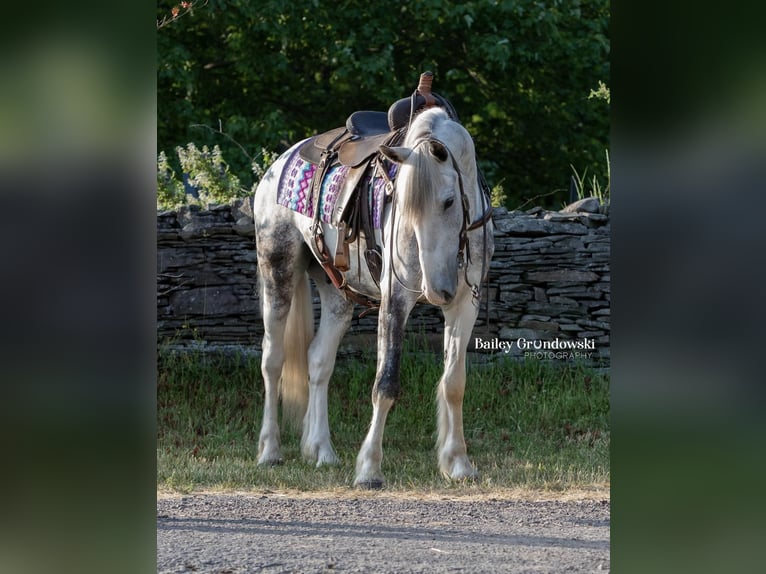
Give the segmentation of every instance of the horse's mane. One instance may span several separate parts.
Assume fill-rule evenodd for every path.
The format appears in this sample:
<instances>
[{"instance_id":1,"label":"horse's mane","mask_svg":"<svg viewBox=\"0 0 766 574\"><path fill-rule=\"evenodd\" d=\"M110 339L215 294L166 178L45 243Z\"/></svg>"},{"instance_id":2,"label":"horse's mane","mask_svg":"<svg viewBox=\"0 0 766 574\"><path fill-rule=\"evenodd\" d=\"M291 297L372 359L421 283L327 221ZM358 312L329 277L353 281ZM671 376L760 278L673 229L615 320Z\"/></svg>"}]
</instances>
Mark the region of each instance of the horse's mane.
<instances>
[{"instance_id":1,"label":"horse's mane","mask_svg":"<svg viewBox=\"0 0 766 574\"><path fill-rule=\"evenodd\" d=\"M440 108L436 108L420 113L413 122L402 145L413 150L400 170L402 201L400 205L402 216L408 219L418 219L421 215L437 208L437 194L436 183L440 181L439 174L442 163L429 152L428 140L433 138L444 141L451 127L456 127L467 135L463 127L451 120L445 111ZM468 136L468 146L460 144L459 149L450 149L451 153L455 154L455 159L461 164L462 155L467 152L473 154L472 139ZM450 164L452 159L446 159Z\"/></svg>"}]
</instances>

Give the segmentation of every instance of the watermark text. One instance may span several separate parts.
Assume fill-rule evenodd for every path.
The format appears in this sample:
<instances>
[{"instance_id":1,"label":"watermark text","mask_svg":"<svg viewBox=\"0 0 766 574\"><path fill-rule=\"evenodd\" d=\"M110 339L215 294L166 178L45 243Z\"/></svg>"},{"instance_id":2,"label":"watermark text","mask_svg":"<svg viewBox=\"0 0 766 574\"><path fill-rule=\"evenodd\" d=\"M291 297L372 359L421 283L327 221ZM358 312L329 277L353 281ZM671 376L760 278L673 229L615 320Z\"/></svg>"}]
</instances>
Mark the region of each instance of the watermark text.
<instances>
[{"instance_id":1,"label":"watermark text","mask_svg":"<svg viewBox=\"0 0 766 574\"><path fill-rule=\"evenodd\" d=\"M514 340L507 340L496 338L484 339L480 337L475 337L474 346L476 350L485 351L501 351L508 354L515 350L515 354L522 356L526 359L568 360L583 359L589 359L593 357L596 346L595 339L590 338L574 339L566 339L556 338L549 340L518 338Z\"/></svg>"}]
</instances>

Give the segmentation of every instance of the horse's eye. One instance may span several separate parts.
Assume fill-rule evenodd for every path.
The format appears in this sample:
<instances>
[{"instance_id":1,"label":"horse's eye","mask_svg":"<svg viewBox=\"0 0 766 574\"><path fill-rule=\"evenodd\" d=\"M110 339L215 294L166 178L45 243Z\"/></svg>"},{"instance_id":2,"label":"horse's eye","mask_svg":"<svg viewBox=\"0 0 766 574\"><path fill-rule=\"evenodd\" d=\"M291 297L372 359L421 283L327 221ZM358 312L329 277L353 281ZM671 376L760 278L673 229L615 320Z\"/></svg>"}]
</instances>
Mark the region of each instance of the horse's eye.
<instances>
[{"instance_id":1,"label":"horse's eye","mask_svg":"<svg viewBox=\"0 0 766 574\"><path fill-rule=\"evenodd\" d=\"M454 198L448 198L444 203L444 209L445 211L451 207L454 203Z\"/></svg>"}]
</instances>

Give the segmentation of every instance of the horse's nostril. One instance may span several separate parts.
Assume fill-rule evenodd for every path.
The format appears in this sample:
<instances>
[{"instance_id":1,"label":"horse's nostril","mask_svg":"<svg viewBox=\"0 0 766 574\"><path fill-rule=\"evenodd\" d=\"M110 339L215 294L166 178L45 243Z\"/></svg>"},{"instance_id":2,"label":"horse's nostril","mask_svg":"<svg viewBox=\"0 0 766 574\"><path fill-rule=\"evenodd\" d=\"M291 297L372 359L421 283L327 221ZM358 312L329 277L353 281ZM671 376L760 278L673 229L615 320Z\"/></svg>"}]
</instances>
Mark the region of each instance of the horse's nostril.
<instances>
[{"instance_id":1,"label":"horse's nostril","mask_svg":"<svg viewBox=\"0 0 766 574\"><path fill-rule=\"evenodd\" d=\"M454 297L454 292L453 292L449 290L442 290L440 294L441 294L442 298L447 302L450 302Z\"/></svg>"}]
</instances>

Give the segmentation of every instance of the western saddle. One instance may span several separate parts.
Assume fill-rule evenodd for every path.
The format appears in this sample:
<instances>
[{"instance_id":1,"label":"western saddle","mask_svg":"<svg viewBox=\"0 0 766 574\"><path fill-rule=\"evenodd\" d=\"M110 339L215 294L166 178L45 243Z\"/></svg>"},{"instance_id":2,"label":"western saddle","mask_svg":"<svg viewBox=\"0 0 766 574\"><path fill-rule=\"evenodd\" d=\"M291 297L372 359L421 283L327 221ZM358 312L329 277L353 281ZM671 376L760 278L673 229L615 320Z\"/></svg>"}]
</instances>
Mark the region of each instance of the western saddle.
<instances>
[{"instance_id":1,"label":"western saddle","mask_svg":"<svg viewBox=\"0 0 766 574\"><path fill-rule=\"evenodd\" d=\"M366 177L383 177L386 181L386 201L390 200L394 185L389 176L391 165L378 150L381 145L395 146L402 142L414 115L427 107L442 106L454 121L458 121L457 114L449 102L431 90L433 72L424 72L420 77L418 86L410 97L401 99L391 105L388 111L356 111L348 117L345 125L315 136L305 141L299 150L301 159L317 166L311 182L314 219L310 229L311 236L310 247L332 283L352 301L376 309L377 303L349 288L344 275L349 269L349 246L363 234L367 245L363 254L374 282L379 283L382 270L382 249L376 242L370 203L367 192L360 183ZM339 165L348 167L345 183L333 209L330 225L338 229L337 241L332 251L326 243L319 208L322 182L330 169Z\"/></svg>"}]
</instances>

